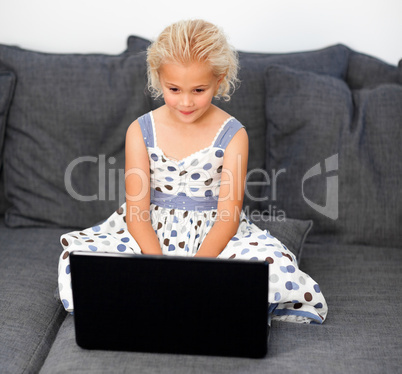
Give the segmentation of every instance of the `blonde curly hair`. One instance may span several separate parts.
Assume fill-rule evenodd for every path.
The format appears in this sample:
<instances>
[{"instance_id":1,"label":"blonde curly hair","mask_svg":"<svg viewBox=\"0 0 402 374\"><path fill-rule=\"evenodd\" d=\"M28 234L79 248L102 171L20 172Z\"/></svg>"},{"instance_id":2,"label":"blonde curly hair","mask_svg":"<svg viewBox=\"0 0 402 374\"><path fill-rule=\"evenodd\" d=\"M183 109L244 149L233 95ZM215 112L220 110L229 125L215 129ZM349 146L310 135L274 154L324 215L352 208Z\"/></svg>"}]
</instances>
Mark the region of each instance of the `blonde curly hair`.
<instances>
[{"instance_id":1,"label":"blonde curly hair","mask_svg":"<svg viewBox=\"0 0 402 374\"><path fill-rule=\"evenodd\" d=\"M159 69L163 64L172 62L185 64L193 62L205 62L211 65L214 76L223 78L215 97L219 98L221 97L226 101L230 100L230 96L236 88L239 81L237 77L239 67L237 51L229 44L223 31L213 24L202 20L184 20L173 24L164 29L158 37L147 49L147 65L148 87L153 97L157 98L163 95L162 88L159 81Z\"/></svg>"}]
</instances>

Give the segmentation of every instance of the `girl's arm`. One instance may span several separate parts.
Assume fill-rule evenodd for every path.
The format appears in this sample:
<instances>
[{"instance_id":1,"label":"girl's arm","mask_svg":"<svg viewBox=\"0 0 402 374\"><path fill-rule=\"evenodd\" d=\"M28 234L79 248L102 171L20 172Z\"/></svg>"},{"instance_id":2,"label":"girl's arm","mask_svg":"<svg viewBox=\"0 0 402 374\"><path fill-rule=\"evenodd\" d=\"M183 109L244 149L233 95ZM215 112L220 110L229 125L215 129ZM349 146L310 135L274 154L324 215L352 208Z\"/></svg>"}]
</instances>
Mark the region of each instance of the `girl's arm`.
<instances>
[{"instance_id":1,"label":"girl's arm","mask_svg":"<svg viewBox=\"0 0 402 374\"><path fill-rule=\"evenodd\" d=\"M216 257L222 252L231 238L236 234L239 224L239 220L243 202L247 170L248 154L248 137L245 129L240 129L235 135L226 148L224 156L221 183L217 211L217 218L213 226L205 238L195 257Z\"/></svg>"},{"instance_id":2,"label":"girl's arm","mask_svg":"<svg viewBox=\"0 0 402 374\"><path fill-rule=\"evenodd\" d=\"M148 155L139 123L137 120L130 125L127 131L126 138L125 152L126 164L125 172L126 200L126 222L129 231L140 247L143 254L162 254L160 244L155 232L151 224L150 209L150 168Z\"/></svg>"}]
</instances>

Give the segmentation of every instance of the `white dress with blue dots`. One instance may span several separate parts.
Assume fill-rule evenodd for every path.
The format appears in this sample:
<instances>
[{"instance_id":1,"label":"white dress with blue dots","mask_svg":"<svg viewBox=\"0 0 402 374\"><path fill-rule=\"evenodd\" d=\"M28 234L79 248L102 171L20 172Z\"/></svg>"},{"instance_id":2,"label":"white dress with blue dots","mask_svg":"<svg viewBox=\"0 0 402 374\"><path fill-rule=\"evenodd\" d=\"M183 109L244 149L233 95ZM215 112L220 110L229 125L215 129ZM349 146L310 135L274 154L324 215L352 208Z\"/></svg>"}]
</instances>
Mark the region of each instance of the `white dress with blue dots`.
<instances>
[{"instance_id":1,"label":"white dress with blue dots","mask_svg":"<svg viewBox=\"0 0 402 374\"><path fill-rule=\"evenodd\" d=\"M195 153L179 161L166 157L157 144L154 119L151 111L138 119L149 156L150 164L151 203L150 208L152 225L158 238L164 255L194 256L214 223L217 213L217 206L225 149L237 131L243 127L235 118L231 117L223 123L210 146ZM270 267L268 300L272 319L304 323L323 323L327 314L327 305L318 285L312 278L299 269L294 255L278 240L252 223L242 210L237 232L218 257L228 259L244 259L269 261ZM71 232L61 236L61 243L64 249L59 259L59 294L65 309L72 313L73 306L69 260L69 253L76 250L87 251L130 253L141 254L140 248L127 229L126 220L126 204L124 204L101 224L84 230Z\"/></svg>"}]
</instances>

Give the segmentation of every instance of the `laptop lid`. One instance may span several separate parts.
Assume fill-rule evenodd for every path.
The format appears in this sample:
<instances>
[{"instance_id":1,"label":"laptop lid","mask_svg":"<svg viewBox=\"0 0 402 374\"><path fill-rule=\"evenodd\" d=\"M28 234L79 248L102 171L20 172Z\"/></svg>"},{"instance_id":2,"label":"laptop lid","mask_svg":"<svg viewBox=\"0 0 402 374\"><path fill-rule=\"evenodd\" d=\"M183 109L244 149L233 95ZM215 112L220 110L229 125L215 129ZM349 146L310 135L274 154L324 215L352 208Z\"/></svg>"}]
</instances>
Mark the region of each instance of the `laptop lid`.
<instances>
[{"instance_id":1,"label":"laptop lid","mask_svg":"<svg viewBox=\"0 0 402 374\"><path fill-rule=\"evenodd\" d=\"M251 357L264 357L267 351L268 327L268 262L141 255L80 252L72 252L70 256L76 337L77 344L83 348L113 350Z\"/></svg>"}]
</instances>

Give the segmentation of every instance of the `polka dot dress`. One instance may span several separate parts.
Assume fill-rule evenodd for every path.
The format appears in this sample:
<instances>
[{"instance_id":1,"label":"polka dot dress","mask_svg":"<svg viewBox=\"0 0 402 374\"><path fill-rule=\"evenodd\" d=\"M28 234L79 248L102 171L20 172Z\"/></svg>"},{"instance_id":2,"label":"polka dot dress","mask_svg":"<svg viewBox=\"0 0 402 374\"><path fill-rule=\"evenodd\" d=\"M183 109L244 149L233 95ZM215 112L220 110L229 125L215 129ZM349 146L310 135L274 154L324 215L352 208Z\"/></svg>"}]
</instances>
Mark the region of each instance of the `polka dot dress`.
<instances>
[{"instance_id":1,"label":"polka dot dress","mask_svg":"<svg viewBox=\"0 0 402 374\"><path fill-rule=\"evenodd\" d=\"M158 146L152 112L138 118L149 156L151 181L151 221L164 255L194 256L206 236L215 222L224 155L225 149L237 131L243 127L233 116L223 123L210 146L180 160L169 159ZM270 265L269 288L268 298L272 319L304 323L323 323L327 313L327 306L318 284L310 277L299 269L294 255L278 240L268 232L260 229L248 219L244 212L241 212L240 223L237 232L218 257L226 259L242 259L267 261ZM59 287L60 297L66 310L72 312L73 306L69 260L69 253L75 250L142 254L139 246L127 230L126 217L126 205L124 204L101 224L84 230L71 232L61 236L61 243L64 249L59 259Z\"/></svg>"}]
</instances>

